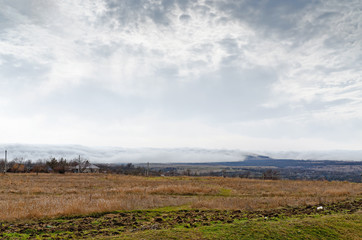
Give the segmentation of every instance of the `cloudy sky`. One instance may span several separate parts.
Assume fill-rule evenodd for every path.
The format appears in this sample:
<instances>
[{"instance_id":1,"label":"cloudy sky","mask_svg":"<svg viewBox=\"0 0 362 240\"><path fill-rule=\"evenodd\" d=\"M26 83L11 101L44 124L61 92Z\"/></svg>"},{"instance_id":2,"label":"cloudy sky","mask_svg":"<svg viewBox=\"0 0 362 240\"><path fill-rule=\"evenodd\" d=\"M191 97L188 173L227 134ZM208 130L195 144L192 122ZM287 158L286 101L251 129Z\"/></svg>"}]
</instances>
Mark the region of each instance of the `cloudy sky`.
<instances>
[{"instance_id":1,"label":"cloudy sky","mask_svg":"<svg viewBox=\"0 0 362 240\"><path fill-rule=\"evenodd\" d=\"M0 0L0 143L50 144L80 144L90 146L227 148L247 150L301 150L362 149L362 0L356 0L292 0L123 0Z\"/></svg>"}]
</instances>

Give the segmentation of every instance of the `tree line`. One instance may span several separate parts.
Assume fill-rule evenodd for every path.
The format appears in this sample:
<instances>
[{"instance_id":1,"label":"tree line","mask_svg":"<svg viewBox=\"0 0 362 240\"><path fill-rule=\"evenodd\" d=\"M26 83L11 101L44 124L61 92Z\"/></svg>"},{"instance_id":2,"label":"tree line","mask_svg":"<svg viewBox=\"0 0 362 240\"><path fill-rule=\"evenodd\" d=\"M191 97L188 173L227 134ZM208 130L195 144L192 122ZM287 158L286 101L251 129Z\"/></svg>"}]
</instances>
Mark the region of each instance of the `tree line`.
<instances>
[{"instance_id":1,"label":"tree line","mask_svg":"<svg viewBox=\"0 0 362 240\"><path fill-rule=\"evenodd\" d=\"M22 158L15 158L12 160L7 162L6 163L4 159L0 159L0 172L3 173L7 172L12 173L59 173L63 174L67 172L94 172L109 173L129 175L150 176L161 176L161 171L150 170L150 169L132 164L133 163L123 164L98 164L94 165L90 163L88 159L78 158L68 160L64 158L56 158L52 157L46 160L40 159L36 161L29 160L25 160ZM91 166L97 166L97 171L91 171L87 168Z\"/></svg>"},{"instance_id":2,"label":"tree line","mask_svg":"<svg viewBox=\"0 0 362 240\"><path fill-rule=\"evenodd\" d=\"M76 171L77 172L81 172L88 168L87 167L91 165L87 159L81 159L81 158L69 160L62 158L57 159L57 158L52 157L46 160L40 159L36 161L29 160L25 160L22 158L15 158L12 160L7 162L6 163L4 159L0 159L0 172L25 173L33 172L38 173L48 173L52 172L59 173L72 172Z\"/></svg>"}]
</instances>

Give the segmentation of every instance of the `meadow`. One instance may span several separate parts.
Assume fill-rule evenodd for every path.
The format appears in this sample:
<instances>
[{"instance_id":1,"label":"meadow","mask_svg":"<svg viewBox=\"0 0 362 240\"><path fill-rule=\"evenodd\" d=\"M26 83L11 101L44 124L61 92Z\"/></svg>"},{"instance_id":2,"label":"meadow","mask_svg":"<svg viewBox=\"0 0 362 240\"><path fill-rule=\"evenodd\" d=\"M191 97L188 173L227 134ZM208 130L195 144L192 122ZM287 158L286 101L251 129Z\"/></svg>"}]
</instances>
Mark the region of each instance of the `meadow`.
<instances>
[{"instance_id":1,"label":"meadow","mask_svg":"<svg viewBox=\"0 0 362 240\"><path fill-rule=\"evenodd\" d=\"M0 175L0 221L11 221L29 219L40 219L46 217L56 217L124 210L127 211L131 210L150 209L165 207L180 207L184 209L196 209L205 210L209 209L253 211L273 209L287 207L297 207L320 204L325 204L361 198L362 194L362 184L346 182L273 180L259 180L235 178L209 177L145 177L105 174L4 174Z\"/></svg>"}]
</instances>

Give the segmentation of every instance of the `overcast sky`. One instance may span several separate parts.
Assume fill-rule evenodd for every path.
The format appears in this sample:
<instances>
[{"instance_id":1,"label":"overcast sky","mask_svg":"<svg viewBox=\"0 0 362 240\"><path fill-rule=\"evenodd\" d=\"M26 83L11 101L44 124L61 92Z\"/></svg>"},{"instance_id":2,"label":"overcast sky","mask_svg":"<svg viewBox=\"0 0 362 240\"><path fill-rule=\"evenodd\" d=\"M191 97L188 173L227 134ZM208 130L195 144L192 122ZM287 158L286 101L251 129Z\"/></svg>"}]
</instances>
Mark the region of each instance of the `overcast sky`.
<instances>
[{"instance_id":1,"label":"overcast sky","mask_svg":"<svg viewBox=\"0 0 362 240\"><path fill-rule=\"evenodd\" d=\"M80 144L90 146L230 148L245 150L299 150L362 149L362 0L334 0L318 1L296 0L163 0L0 0L0 143Z\"/></svg>"}]
</instances>

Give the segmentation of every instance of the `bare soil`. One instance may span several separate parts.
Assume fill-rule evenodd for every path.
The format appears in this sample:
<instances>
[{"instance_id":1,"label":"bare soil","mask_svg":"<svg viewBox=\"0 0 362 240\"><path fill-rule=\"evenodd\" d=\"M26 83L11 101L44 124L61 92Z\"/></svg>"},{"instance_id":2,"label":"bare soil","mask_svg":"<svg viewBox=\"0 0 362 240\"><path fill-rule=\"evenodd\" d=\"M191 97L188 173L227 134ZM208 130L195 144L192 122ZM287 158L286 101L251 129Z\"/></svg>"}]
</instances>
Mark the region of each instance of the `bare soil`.
<instances>
[{"instance_id":1,"label":"bare soil","mask_svg":"<svg viewBox=\"0 0 362 240\"><path fill-rule=\"evenodd\" d=\"M142 210L111 212L93 214L84 216L71 216L59 218L34 220L30 220L11 222L0 222L0 239L13 238L32 239L38 238L47 239L92 238L98 236L112 236L121 234L124 232L131 232L148 230L153 229L161 229L179 227L191 228L201 226L205 226L217 223L233 223L234 221L243 220L259 219L265 221L271 221L283 218L294 217L303 217L316 214L323 215L338 213L354 213L362 210L362 199L327 204L300 206L302 207L289 207L276 209L253 211L231 210L199 210L195 209L187 210ZM316 208L320 206L324 207L321 211Z\"/></svg>"}]
</instances>

